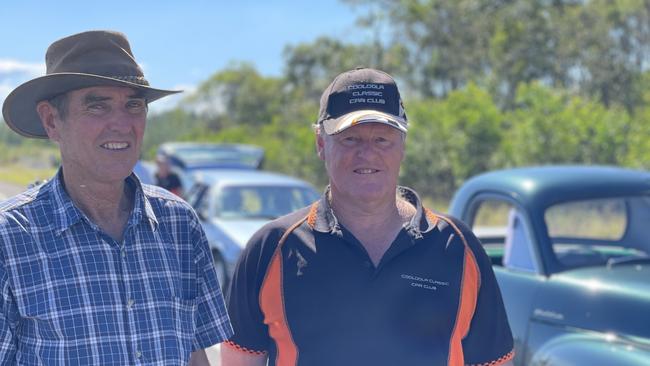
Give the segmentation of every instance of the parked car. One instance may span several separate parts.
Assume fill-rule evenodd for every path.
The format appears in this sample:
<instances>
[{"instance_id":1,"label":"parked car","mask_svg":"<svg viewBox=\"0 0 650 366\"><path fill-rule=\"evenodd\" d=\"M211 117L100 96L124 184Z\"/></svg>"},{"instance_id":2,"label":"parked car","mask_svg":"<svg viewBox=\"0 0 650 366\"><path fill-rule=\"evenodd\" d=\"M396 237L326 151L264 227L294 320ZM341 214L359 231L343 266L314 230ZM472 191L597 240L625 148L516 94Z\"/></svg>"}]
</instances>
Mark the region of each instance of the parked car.
<instances>
[{"instance_id":1,"label":"parked car","mask_svg":"<svg viewBox=\"0 0 650 366\"><path fill-rule=\"evenodd\" d=\"M515 365L590 365L650 365L650 193L650 173L612 167L557 166L514 169L487 173L470 179L456 193L450 207L450 213L466 222L479 237L492 260L515 340Z\"/></svg>"},{"instance_id":2,"label":"parked car","mask_svg":"<svg viewBox=\"0 0 650 366\"><path fill-rule=\"evenodd\" d=\"M155 168L152 163L140 160L138 160L132 171L137 175L140 180L142 184L148 184L152 185L155 184L155 180L154 173Z\"/></svg>"},{"instance_id":3,"label":"parked car","mask_svg":"<svg viewBox=\"0 0 650 366\"><path fill-rule=\"evenodd\" d=\"M271 220L307 206L319 198L320 194L308 183L286 175L256 170L238 170L220 169L222 170L202 171L194 175L195 182L187 195L187 200L197 211L212 251L215 264L221 284L225 287L232 275L237 259L250 237L262 226Z\"/></svg>"},{"instance_id":4,"label":"parked car","mask_svg":"<svg viewBox=\"0 0 650 366\"><path fill-rule=\"evenodd\" d=\"M186 192L193 184L192 178L195 172L199 171L225 169L261 169L263 164L265 154L263 149L257 146L242 144L218 143L176 142L169 142L160 145L156 154L166 157L172 171L176 173L179 177L184 191Z\"/></svg>"}]
</instances>

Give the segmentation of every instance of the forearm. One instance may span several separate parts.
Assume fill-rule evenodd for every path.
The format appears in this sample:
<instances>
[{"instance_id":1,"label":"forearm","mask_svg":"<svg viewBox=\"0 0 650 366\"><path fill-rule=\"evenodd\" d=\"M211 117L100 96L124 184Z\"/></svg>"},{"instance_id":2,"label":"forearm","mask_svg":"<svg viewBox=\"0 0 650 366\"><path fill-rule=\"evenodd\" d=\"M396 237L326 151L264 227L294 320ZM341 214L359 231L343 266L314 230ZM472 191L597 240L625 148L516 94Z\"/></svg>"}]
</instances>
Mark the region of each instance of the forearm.
<instances>
[{"instance_id":1,"label":"forearm","mask_svg":"<svg viewBox=\"0 0 650 366\"><path fill-rule=\"evenodd\" d=\"M190 360L188 366L210 366L210 364L206 354L205 350L202 349L191 353L190 358Z\"/></svg>"},{"instance_id":2,"label":"forearm","mask_svg":"<svg viewBox=\"0 0 650 366\"><path fill-rule=\"evenodd\" d=\"M224 343L222 343L221 350L221 366L265 366L267 363L267 358L268 358L266 354L255 354L239 350Z\"/></svg>"}]
</instances>

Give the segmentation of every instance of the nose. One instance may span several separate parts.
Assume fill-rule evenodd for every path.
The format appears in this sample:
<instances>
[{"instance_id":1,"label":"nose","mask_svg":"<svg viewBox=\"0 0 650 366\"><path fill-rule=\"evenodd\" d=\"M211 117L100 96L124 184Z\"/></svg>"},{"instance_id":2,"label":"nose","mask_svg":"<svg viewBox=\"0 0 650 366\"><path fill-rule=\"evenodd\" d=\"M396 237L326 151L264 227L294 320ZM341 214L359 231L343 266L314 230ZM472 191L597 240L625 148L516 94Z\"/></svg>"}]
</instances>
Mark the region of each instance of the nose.
<instances>
[{"instance_id":1,"label":"nose","mask_svg":"<svg viewBox=\"0 0 650 366\"><path fill-rule=\"evenodd\" d=\"M358 146L356 153L356 155L360 158L362 158L367 160L373 156L376 152L374 147L371 141L367 139L364 139Z\"/></svg>"}]
</instances>

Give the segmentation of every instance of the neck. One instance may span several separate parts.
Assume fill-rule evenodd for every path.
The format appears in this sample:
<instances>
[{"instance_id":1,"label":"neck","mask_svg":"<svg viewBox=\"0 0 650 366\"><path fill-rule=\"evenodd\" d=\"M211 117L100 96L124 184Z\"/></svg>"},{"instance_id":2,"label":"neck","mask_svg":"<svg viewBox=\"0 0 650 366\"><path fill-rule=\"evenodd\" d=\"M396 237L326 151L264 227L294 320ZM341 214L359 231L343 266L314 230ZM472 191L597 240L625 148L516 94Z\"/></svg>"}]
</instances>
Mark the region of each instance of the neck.
<instances>
[{"instance_id":1,"label":"neck","mask_svg":"<svg viewBox=\"0 0 650 366\"><path fill-rule=\"evenodd\" d=\"M65 176L65 169L63 173L66 191L77 207L91 220L103 229L107 229L107 233L115 238L116 226L123 227L127 220L133 207L133 191L123 180L116 184L99 184L95 183L91 184L81 181L73 176Z\"/></svg>"},{"instance_id":2,"label":"neck","mask_svg":"<svg viewBox=\"0 0 650 366\"><path fill-rule=\"evenodd\" d=\"M415 213L415 207L405 200L394 195L385 200L373 202L352 202L343 199L339 199L330 192L329 200L332 208L336 215L338 221L347 228L353 231L364 230L369 230L377 228L385 229L389 230L396 227L402 227L404 223L408 222Z\"/></svg>"},{"instance_id":3,"label":"neck","mask_svg":"<svg viewBox=\"0 0 650 366\"><path fill-rule=\"evenodd\" d=\"M415 207L405 200L394 195L381 204L368 202L355 204L343 199L337 199L335 195L331 195L331 206L339 222L348 229L363 246L374 265L378 266L382 258L406 223L410 220L415 213Z\"/></svg>"}]
</instances>

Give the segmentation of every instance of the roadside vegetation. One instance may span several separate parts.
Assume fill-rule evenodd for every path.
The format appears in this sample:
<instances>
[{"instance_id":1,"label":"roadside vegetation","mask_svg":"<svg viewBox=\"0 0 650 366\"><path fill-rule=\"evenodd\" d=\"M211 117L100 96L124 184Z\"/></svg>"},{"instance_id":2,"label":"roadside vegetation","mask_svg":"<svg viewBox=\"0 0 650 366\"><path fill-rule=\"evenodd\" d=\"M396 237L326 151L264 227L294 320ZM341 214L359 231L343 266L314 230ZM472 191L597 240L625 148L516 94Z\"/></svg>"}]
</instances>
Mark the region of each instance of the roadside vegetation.
<instances>
[{"instance_id":1,"label":"roadside vegetation","mask_svg":"<svg viewBox=\"0 0 650 366\"><path fill-rule=\"evenodd\" d=\"M326 183L323 168L315 153L312 125L317 117L320 94L332 78L341 71L361 65L382 68L398 78L411 127L407 141L407 155L402 171L402 183L418 190L430 202L447 202L457 187L470 176L492 169L539 164L608 164L644 169L650 168L650 9L644 1L626 0L561 1L433 0L350 0L344 1L366 14L359 19L359 31L369 35L366 42L353 44L325 36L308 43L286 46L284 57L285 63L283 76L264 77L250 64L236 63L217 71L183 99L175 109L149 117L143 157L151 160L159 143L180 140L251 143L266 148L266 169L295 175L322 187ZM24 146L33 151L50 148L50 144L31 143L0 127L0 151L7 152Z\"/></svg>"}]
</instances>

